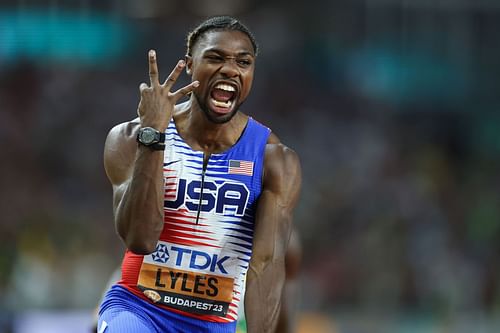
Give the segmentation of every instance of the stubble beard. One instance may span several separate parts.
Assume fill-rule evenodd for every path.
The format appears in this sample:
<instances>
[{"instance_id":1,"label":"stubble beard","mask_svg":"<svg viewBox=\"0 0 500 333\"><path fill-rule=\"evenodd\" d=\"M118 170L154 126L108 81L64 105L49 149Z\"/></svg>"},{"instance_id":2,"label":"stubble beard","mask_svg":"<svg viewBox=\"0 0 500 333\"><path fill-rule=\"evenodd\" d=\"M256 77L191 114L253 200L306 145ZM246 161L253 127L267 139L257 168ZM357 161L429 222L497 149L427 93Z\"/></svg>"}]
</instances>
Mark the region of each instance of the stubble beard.
<instances>
[{"instance_id":1,"label":"stubble beard","mask_svg":"<svg viewBox=\"0 0 500 333\"><path fill-rule=\"evenodd\" d=\"M220 116L216 117L206 104L204 99L200 98L201 97L197 94L193 92L193 94L197 102L206 118L211 122L217 124L223 124L228 122L235 116L243 102L237 104L231 112L222 116Z\"/></svg>"}]
</instances>

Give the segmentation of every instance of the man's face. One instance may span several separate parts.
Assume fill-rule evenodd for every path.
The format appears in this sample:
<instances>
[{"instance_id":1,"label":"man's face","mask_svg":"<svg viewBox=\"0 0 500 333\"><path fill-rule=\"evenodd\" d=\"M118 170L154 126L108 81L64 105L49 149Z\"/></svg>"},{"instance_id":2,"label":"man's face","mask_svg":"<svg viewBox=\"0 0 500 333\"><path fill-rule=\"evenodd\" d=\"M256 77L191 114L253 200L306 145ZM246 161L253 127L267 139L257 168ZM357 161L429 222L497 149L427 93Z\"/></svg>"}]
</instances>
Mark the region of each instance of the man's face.
<instances>
[{"instance_id":1,"label":"man's face","mask_svg":"<svg viewBox=\"0 0 500 333\"><path fill-rule=\"evenodd\" d=\"M199 105L209 120L216 123L225 123L231 119L250 92L253 79L255 58L254 50L251 42L247 35L239 31L215 31L205 32L196 43L192 51L191 57L187 56L187 72L192 76L192 80L199 80L200 86L192 91Z\"/></svg>"}]
</instances>

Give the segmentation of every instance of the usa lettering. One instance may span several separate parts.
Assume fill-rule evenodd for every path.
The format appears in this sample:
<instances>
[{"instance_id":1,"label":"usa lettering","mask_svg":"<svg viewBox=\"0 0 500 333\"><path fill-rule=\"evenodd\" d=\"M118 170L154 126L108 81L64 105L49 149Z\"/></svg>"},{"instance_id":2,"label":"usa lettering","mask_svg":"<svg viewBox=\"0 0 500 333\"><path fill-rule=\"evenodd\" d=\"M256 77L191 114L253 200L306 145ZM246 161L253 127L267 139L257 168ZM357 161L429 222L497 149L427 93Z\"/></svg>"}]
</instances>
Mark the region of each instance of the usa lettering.
<instances>
[{"instance_id":1,"label":"usa lettering","mask_svg":"<svg viewBox=\"0 0 500 333\"><path fill-rule=\"evenodd\" d=\"M175 200L165 200L164 204L166 208L177 209L184 207L189 210L195 212L199 209L203 212L209 212L214 211L218 214L223 214L229 209L235 209L235 216L243 216L249 199L249 189L243 184L226 182L219 184L209 181L205 181L203 185L203 191L201 191L202 186L202 182L198 180L193 180L188 183L186 179L180 178L178 184Z\"/></svg>"}]
</instances>

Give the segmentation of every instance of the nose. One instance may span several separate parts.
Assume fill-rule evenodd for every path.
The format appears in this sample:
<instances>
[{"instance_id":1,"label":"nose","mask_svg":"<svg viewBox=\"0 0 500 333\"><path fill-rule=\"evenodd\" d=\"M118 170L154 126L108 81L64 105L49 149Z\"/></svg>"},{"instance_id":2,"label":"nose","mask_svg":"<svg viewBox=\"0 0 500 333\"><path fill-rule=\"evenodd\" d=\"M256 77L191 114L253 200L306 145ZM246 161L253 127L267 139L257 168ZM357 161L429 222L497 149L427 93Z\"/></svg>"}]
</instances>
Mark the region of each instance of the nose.
<instances>
[{"instance_id":1,"label":"nose","mask_svg":"<svg viewBox=\"0 0 500 333\"><path fill-rule=\"evenodd\" d=\"M236 59L226 59L223 64L220 70L221 74L223 74L228 77L234 77L238 76L240 72L236 62Z\"/></svg>"}]
</instances>

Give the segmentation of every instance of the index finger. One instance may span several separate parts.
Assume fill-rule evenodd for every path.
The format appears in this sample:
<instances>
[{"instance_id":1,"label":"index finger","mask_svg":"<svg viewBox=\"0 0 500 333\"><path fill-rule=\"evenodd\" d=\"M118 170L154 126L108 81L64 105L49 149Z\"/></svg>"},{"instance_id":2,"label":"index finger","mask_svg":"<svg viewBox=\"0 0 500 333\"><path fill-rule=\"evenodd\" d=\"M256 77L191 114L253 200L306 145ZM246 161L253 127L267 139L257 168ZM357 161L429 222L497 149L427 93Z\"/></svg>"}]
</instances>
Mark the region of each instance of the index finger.
<instances>
[{"instance_id":1,"label":"index finger","mask_svg":"<svg viewBox=\"0 0 500 333\"><path fill-rule=\"evenodd\" d=\"M149 73L151 85L152 87L156 87L159 86L158 73L158 68L156 60L156 53L154 50L150 50L148 54L149 58Z\"/></svg>"}]
</instances>

